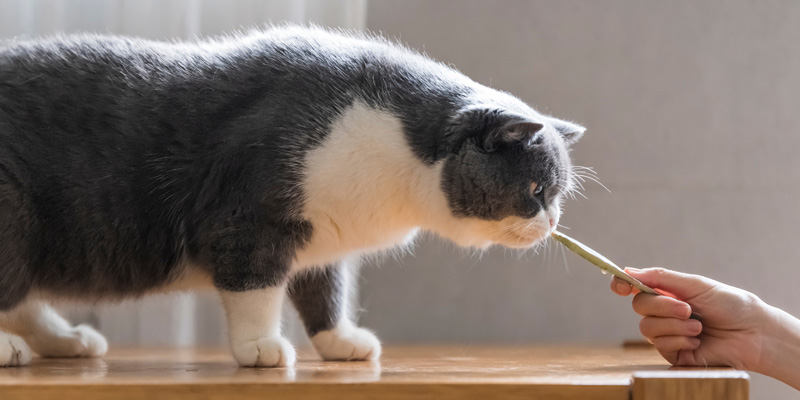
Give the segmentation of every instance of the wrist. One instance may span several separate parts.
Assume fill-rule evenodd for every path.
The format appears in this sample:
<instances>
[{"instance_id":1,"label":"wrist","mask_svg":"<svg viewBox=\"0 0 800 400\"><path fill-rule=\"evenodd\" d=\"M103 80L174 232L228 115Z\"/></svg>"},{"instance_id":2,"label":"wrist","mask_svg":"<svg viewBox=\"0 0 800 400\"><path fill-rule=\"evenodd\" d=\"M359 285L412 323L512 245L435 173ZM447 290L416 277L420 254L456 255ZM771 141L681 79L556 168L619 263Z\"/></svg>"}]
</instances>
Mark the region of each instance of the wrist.
<instances>
[{"instance_id":1,"label":"wrist","mask_svg":"<svg viewBox=\"0 0 800 400\"><path fill-rule=\"evenodd\" d=\"M764 325L761 340L761 355L753 371L778 379L800 390L800 320L788 313L778 308L766 305L767 320Z\"/></svg>"}]
</instances>

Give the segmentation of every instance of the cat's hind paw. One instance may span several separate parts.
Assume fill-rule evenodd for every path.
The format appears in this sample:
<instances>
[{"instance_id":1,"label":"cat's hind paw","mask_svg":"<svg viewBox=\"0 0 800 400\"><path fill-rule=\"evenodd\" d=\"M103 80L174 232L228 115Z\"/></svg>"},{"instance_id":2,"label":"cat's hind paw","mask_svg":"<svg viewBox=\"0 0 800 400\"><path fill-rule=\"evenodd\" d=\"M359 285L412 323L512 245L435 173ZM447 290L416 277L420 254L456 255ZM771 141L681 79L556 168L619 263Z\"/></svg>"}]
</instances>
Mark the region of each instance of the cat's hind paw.
<instances>
[{"instance_id":1,"label":"cat's hind paw","mask_svg":"<svg viewBox=\"0 0 800 400\"><path fill-rule=\"evenodd\" d=\"M282 337L267 337L255 340L232 345L232 350L234 357L241 366L248 367L285 367L294 365L296 357L296 353L294 348L288 340Z\"/></svg>"},{"instance_id":2,"label":"cat's hind paw","mask_svg":"<svg viewBox=\"0 0 800 400\"><path fill-rule=\"evenodd\" d=\"M44 337L32 337L28 339L30 344L34 351L43 357L55 358L78 357L98 357L102 356L107 352L108 346L106 339L98 332L88 325L80 325L57 335L48 335Z\"/></svg>"},{"instance_id":3,"label":"cat's hind paw","mask_svg":"<svg viewBox=\"0 0 800 400\"><path fill-rule=\"evenodd\" d=\"M32 351L22 338L12 335L0 332L0 367L12 367L26 365L32 360Z\"/></svg>"},{"instance_id":4,"label":"cat's hind paw","mask_svg":"<svg viewBox=\"0 0 800 400\"><path fill-rule=\"evenodd\" d=\"M312 343L319 354L324 360L332 361L335 360L354 361L359 360L375 360L379 358L381 353L381 345L379 340L373 333L366 329L358 327L344 325L346 326L339 326L333 329L319 332L311 338Z\"/></svg>"}]
</instances>

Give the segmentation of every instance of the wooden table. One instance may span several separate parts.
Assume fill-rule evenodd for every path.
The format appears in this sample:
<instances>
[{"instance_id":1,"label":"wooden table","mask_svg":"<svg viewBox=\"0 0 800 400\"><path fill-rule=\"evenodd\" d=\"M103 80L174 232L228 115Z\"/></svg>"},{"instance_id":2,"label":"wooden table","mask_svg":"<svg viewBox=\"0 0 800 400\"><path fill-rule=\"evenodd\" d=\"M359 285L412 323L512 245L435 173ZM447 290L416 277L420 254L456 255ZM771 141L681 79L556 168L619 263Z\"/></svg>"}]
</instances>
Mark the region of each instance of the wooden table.
<instances>
[{"instance_id":1,"label":"wooden table","mask_svg":"<svg viewBox=\"0 0 800 400\"><path fill-rule=\"evenodd\" d=\"M310 350L300 350L297 367L272 369L238 368L227 353L221 350L132 349L112 351L105 359L35 359L29 367L0 369L0 400L56 399L60 400L173 399L385 399L606 399L645 400L668 399L713 399L748 400L749 378L746 373L729 369L671 369L652 348L590 347L454 347L387 347L380 362L320 362Z\"/></svg>"}]
</instances>

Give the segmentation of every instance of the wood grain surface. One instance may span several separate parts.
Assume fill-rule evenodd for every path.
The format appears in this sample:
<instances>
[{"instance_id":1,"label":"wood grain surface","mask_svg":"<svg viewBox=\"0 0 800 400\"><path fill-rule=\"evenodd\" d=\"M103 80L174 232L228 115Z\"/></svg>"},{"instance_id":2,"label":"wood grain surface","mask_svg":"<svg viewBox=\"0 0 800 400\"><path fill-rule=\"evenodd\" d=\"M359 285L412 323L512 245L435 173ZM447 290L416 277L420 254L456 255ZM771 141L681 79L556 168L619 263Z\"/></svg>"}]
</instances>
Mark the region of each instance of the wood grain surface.
<instances>
[{"instance_id":1,"label":"wood grain surface","mask_svg":"<svg viewBox=\"0 0 800 400\"><path fill-rule=\"evenodd\" d=\"M293 368L239 368L225 351L216 349L116 349L103 359L36 359L28 367L0 369L0 400L53 399L61 400L170 399L376 399L605 399L748 399L748 377L746 373L723 368L697 370L673 369L650 347L469 347L448 346L444 347L387 347L380 362L320 362L312 350L299 350L299 363Z\"/></svg>"}]
</instances>

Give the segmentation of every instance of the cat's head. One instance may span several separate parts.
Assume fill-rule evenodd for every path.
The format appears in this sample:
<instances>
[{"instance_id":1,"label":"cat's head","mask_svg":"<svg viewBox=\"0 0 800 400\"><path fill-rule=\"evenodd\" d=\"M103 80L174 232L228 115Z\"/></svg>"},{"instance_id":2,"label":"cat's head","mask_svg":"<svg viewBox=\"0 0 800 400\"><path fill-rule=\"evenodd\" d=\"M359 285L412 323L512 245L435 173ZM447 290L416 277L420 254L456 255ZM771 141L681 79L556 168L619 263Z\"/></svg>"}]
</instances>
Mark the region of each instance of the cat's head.
<instances>
[{"instance_id":1,"label":"cat's head","mask_svg":"<svg viewBox=\"0 0 800 400\"><path fill-rule=\"evenodd\" d=\"M450 150L442 166L441 186L453 217L457 222L444 234L460 245L483 247L494 244L517 248L528 248L549 235L557 226L561 212L561 201L572 187L572 168L568 147L582 136L585 129L579 125L540 114L526 106L521 106L510 107L495 105L476 105L465 107L454 116L447 135Z\"/></svg>"}]
</instances>

